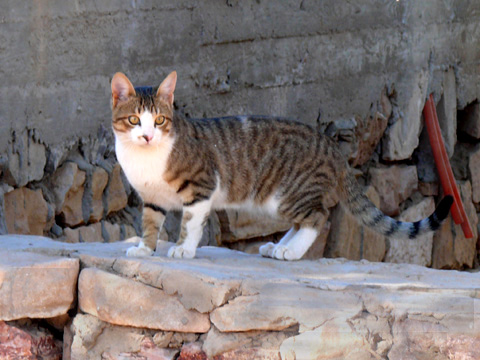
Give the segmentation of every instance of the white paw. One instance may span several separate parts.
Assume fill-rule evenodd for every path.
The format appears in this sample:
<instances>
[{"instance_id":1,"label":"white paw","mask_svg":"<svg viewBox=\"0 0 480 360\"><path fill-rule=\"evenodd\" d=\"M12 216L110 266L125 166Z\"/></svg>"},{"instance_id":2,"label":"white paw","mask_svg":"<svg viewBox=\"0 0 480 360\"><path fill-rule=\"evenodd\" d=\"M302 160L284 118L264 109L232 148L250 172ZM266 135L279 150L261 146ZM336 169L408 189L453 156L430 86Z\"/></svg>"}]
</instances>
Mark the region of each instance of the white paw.
<instances>
[{"instance_id":1,"label":"white paw","mask_svg":"<svg viewBox=\"0 0 480 360\"><path fill-rule=\"evenodd\" d=\"M268 243L259 247L259 251L262 256L280 260L299 260L298 256L295 255L291 249L284 245L276 244L272 243Z\"/></svg>"},{"instance_id":2,"label":"white paw","mask_svg":"<svg viewBox=\"0 0 480 360\"><path fill-rule=\"evenodd\" d=\"M276 245L274 243L270 242L266 244L261 246L260 245L259 251L260 255L265 256L263 257L268 257L272 258L273 256L273 252L275 248Z\"/></svg>"},{"instance_id":3,"label":"white paw","mask_svg":"<svg viewBox=\"0 0 480 360\"><path fill-rule=\"evenodd\" d=\"M177 246L172 246L168 251L168 252L167 256L173 258L182 259L180 258L187 259L191 259L195 257L196 249L189 249L185 247L183 246L185 245L181 245Z\"/></svg>"},{"instance_id":4,"label":"white paw","mask_svg":"<svg viewBox=\"0 0 480 360\"><path fill-rule=\"evenodd\" d=\"M299 258L293 251L286 246L284 245L279 245L278 243L273 251L273 258L281 260L285 260L289 261L294 260L298 260Z\"/></svg>"},{"instance_id":5,"label":"white paw","mask_svg":"<svg viewBox=\"0 0 480 360\"><path fill-rule=\"evenodd\" d=\"M298 260L299 258L292 250L285 245L277 244L270 242L264 245L259 248L259 252L262 256L282 260Z\"/></svg>"},{"instance_id":6,"label":"white paw","mask_svg":"<svg viewBox=\"0 0 480 360\"><path fill-rule=\"evenodd\" d=\"M150 256L152 255L154 251L148 247L144 246L141 242L138 247L136 246L131 247L127 249L126 256L129 257L143 257Z\"/></svg>"}]
</instances>

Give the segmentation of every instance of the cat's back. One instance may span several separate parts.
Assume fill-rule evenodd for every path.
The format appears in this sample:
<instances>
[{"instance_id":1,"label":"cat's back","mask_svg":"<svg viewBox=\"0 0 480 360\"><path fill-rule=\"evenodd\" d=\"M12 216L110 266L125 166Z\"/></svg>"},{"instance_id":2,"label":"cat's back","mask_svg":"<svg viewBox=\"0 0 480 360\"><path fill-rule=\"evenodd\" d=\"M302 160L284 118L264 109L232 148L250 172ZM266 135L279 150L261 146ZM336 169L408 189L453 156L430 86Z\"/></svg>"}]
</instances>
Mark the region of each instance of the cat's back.
<instances>
[{"instance_id":1,"label":"cat's back","mask_svg":"<svg viewBox=\"0 0 480 360\"><path fill-rule=\"evenodd\" d=\"M229 116L229 117L198 119L190 119L189 121L192 125L193 130L191 135L196 139L221 148L225 149L241 150L256 149L269 147L273 149L287 142L289 143L293 142L300 147L307 143L315 143L325 141L324 136L311 126L294 120L283 118L276 118L261 116Z\"/></svg>"},{"instance_id":2,"label":"cat's back","mask_svg":"<svg viewBox=\"0 0 480 360\"><path fill-rule=\"evenodd\" d=\"M303 174L310 172L312 168L321 170L328 162L331 168L341 161L340 155L336 148L335 143L311 126L291 120L259 116L233 116L229 117L206 119L189 119L188 136L182 136L177 148L182 148L191 154L190 158L192 168L201 163L204 169L214 166L212 170L220 177L221 187L228 192L230 202L241 202L253 196L260 199L267 198L272 192L274 188L284 187Z\"/></svg>"}]
</instances>

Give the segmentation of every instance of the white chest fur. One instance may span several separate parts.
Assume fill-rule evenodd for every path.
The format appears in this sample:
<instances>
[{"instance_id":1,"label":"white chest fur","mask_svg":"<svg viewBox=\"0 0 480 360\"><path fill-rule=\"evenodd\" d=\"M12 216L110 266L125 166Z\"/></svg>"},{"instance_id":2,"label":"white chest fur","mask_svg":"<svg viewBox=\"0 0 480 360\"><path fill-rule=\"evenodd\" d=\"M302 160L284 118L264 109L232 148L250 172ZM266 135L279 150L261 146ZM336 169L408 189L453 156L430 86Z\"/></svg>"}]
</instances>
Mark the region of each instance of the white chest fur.
<instances>
[{"instance_id":1,"label":"white chest fur","mask_svg":"<svg viewBox=\"0 0 480 360\"><path fill-rule=\"evenodd\" d=\"M125 144L117 138L115 146L117 158L129 182L140 195L145 202L153 203L168 210L182 208L182 202L176 191L167 184L164 180L164 175L169 155L173 144L173 140L167 139L160 144L155 146L141 146L134 144Z\"/></svg>"}]
</instances>

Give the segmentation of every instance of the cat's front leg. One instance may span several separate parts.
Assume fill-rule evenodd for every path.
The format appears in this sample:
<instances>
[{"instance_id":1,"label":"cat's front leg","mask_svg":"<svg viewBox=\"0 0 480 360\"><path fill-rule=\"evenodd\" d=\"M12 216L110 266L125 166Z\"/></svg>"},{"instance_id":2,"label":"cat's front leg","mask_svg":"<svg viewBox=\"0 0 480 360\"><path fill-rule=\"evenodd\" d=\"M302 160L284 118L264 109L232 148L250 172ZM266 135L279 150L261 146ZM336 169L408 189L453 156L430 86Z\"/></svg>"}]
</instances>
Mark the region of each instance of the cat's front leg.
<instances>
[{"instance_id":1,"label":"cat's front leg","mask_svg":"<svg viewBox=\"0 0 480 360\"><path fill-rule=\"evenodd\" d=\"M152 255L156 247L159 232L163 225L165 219L166 211L162 208L153 204L145 203L143 208L142 221L143 238L138 246L130 247L127 251L126 255L129 257L135 257L148 256Z\"/></svg>"},{"instance_id":2,"label":"cat's front leg","mask_svg":"<svg viewBox=\"0 0 480 360\"><path fill-rule=\"evenodd\" d=\"M210 199L205 201L197 202L195 204L188 206L184 206L179 239L176 246L171 247L168 252L168 257L179 258L194 258L195 256L197 247L201 239L202 233L211 209L211 203Z\"/></svg>"}]
</instances>

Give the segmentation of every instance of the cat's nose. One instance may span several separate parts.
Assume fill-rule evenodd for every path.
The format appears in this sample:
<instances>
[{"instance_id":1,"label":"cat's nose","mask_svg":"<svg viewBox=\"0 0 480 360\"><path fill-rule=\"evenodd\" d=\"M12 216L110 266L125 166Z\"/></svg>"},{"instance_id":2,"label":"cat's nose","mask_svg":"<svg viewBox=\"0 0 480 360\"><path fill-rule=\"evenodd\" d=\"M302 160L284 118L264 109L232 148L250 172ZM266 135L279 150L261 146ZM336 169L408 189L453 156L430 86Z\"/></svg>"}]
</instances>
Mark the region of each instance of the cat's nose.
<instances>
[{"instance_id":1,"label":"cat's nose","mask_svg":"<svg viewBox=\"0 0 480 360\"><path fill-rule=\"evenodd\" d=\"M143 137L147 142L147 143L150 142L153 138L153 136L148 135L144 134Z\"/></svg>"}]
</instances>

